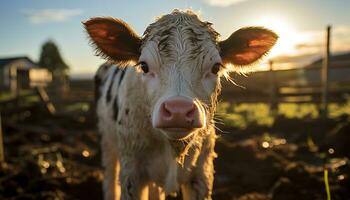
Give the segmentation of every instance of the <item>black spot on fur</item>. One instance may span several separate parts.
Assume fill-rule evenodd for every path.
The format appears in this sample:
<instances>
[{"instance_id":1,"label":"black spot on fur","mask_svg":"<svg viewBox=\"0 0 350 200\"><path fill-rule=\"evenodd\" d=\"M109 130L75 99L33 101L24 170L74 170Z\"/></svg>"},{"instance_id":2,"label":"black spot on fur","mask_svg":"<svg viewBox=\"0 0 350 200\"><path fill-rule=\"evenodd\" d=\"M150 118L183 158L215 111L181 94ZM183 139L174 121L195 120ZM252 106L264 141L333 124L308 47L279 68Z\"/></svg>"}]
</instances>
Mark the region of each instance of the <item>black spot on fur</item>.
<instances>
[{"instance_id":1,"label":"black spot on fur","mask_svg":"<svg viewBox=\"0 0 350 200\"><path fill-rule=\"evenodd\" d=\"M118 117L119 108L118 107L118 100L117 95L113 103L113 119L116 121Z\"/></svg>"},{"instance_id":2,"label":"black spot on fur","mask_svg":"<svg viewBox=\"0 0 350 200\"><path fill-rule=\"evenodd\" d=\"M120 76L118 86L119 88L124 77L126 71L127 70L123 69Z\"/></svg>"},{"instance_id":3,"label":"black spot on fur","mask_svg":"<svg viewBox=\"0 0 350 200\"><path fill-rule=\"evenodd\" d=\"M194 185L198 184L198 180L194 177L192 177L190 181L190 183L192 186L196 186Z\"/></svg>"},{"instance_id":4,"label":"black spot on fur","mask_svg":"<svg viewBox=\"0 0 350 200\"><path fill-rule=\"evenodd\" d=\"M129 111L129 109L127 107L125 110L125 114L128 115Z\"/></svg>"},{"instance_id":5,"label":"black spot on fur","mask_svg":"<svg viewBox=\"0 0 350 200\"><path fill-rule=\"evenodd\" d=\"M115 77L117 74L119 70L119 68L116 68L112 76L112 79L108 89L106 97L108 103L109 102L111 101L111 91L114 83Z\"/></svg>"},{"instance_id":6,"label":"black spot on fur","mask_svg":"<svg viewBox=\"0 0 350 200\"><path fill-rule=\"evenodd\" d=\"M132 190L131 192L132 188L132 184L129 180L127 184L127 185L126 189L127 187L127 192L129 196L129 197L133 197Z\"/></svg>"},{"instance_id":7,"label":"black spot on fur","mask_svg":"<svg viewBox=\"0 0 350 200\"><path fill-rule=\"evenodd\" d=\"M97 102L101 95L100 89L99 89L101 85L102 81L101 78L96 75L95 74L94 81L94 88L95 102Z\"/></svg>"},{"instance_id":8,"label":"black spot on fur","mask_svg":"<svg viewBox=\"0 0 350 200\"><path fill-rule=\"evenodd\" d=\"M118 100L118 95L116 95L113 103L113 119L116 121L118 118L119 109ZM118 87L118 91L119 89L119 88L123 79L125 74L125 70L123 70L125 69L121 70L121 74L119 78Z\"/></svg>"}]
</instances>

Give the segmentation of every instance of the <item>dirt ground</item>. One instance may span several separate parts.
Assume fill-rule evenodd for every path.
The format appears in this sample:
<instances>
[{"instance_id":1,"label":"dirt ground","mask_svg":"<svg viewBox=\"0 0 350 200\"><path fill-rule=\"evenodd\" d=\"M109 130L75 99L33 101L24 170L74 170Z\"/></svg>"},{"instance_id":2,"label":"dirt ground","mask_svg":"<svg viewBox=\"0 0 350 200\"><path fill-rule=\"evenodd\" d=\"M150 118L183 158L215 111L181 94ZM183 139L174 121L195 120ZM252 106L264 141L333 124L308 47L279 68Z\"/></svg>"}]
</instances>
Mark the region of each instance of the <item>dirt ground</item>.
<instances>
[{"instance_id":1,"label":"dirt ground","mask_svg":"<svg viewBox=\"0 0 350 200\"><path fill-rule=\"evenodd\" d=\"M348 159L350 155L350 125L348 116L330 120L293 119L278 118L272 127L253 125L244 130L221 126L216 151L219 155L215 162L215 179L213 195L214 200L236 199L241 200L296 200L309 200L326 199L326 195L324 179L324 169L328 169L331 196L333 200L343 200L350 199L350 164ZM3 117L3 129L6 163L1 165L0 174L0 199L102 199L102 170L100 163L99 136L96 131L94 117L89 113L76 113L53 117L38 109L34 109L17 116Z\"/></svg>"}]
</instances>

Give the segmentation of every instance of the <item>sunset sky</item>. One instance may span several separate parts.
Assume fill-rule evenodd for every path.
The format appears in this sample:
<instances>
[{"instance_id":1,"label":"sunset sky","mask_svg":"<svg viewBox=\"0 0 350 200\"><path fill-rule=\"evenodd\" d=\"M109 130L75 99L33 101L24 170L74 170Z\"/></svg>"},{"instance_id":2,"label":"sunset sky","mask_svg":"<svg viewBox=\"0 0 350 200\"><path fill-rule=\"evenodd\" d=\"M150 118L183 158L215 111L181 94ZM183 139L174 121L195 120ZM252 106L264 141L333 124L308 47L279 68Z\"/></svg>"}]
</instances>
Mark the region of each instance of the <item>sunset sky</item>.
<instances>
[{"instance_id":1,"label":"sunset sky","mask_svg":"<svg viewBox=\"0 0 350 200\"><path fill-rule=\"evenodd\" d=\"M97 1L87 0L3 0L0 4L0 58L26 55L37 61L42 43L50 39L58 45L64 59L71 68L71 74L92 74L103 60L93 55L93 50L89 44L81 23L91 17L96 16L111 16L122 19L128 23L141 35L148 24L154 21L154 17L170 12L175 8L185 9L189 8L201 14L201 18L214 24L214 28L221 34L221 38L225 40L233 31L245 26L264 26L277 32L280 36L279 42L267 59L273 59L277 61L295 64L306 63L322 54L326 28L327 24L332 24L332 53L338 53L350 51L350 0L344 0L149 0L145 1L137 0L101 0Z\"/></svg>"}]
</instances>

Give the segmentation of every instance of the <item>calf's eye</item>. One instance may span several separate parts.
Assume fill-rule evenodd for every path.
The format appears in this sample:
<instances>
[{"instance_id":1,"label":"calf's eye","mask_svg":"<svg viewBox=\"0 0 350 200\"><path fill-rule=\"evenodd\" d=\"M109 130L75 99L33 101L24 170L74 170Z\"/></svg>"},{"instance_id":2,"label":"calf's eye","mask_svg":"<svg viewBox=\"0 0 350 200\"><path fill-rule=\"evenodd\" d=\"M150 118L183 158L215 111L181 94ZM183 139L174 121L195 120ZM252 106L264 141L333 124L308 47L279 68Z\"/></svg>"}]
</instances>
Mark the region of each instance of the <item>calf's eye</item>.
<instances>
[{"instance_id":1,"label":"calf's eye","mask_svg":"<svg viewBox=\"0 0 350 200\"><path fill-rule=\"evenodd\" d=\"M148 73L149 72L149 68L146 62L141 62L139 63L140 67L144 73Z\"/></svg>"},{"instance_id":2,"label":"calf's eye","mask_svg":"<svg viewBox=\"0 0 350 200\"><path fill-rule=\"evenodd\" d=\"M211 71L213 74L218 74L218 71L219 73L221 66L222 68L222 64L221 63L217 63L213 65Z\"/></svg>"}]
</instances>

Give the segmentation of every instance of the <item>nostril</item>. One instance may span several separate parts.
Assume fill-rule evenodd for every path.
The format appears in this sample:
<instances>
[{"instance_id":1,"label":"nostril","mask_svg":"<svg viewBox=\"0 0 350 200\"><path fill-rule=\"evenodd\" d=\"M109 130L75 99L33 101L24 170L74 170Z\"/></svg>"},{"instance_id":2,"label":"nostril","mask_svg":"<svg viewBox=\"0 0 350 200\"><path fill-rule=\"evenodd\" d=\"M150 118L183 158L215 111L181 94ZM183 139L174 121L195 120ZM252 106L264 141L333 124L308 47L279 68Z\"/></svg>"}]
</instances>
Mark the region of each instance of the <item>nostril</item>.
<instances>
[{"instance_id":1,"label":"nostril","mask_svg":"<svg viewBox=\"0 0 350 200\"><path fill-rule=\"evenodd\" d=\"M161 112L163 113L161 113L164 118L170 118L172 115L171 111L168 109L167 108L166 103L163 103L162 105Z\"/></svg>"},{"instance_id":2,"label":"nostril","mask_svg":"<svg viewBox=\"0 0 350 200\"><path fill-rule=\"evenodd\" d=\"M193 119L195 114L195 110L196 110L194 105L193 104L191 109L190 107L190 109L186 114L186 118L189 119Z\"/></svg>"}]
</instances>

